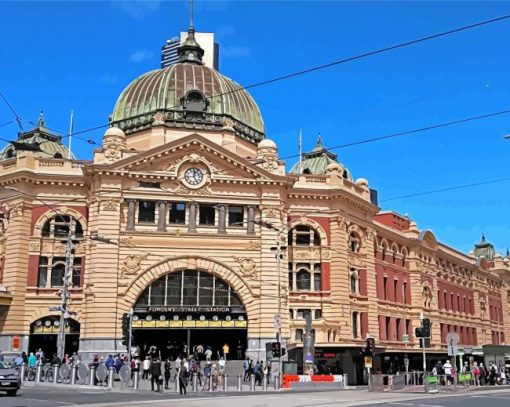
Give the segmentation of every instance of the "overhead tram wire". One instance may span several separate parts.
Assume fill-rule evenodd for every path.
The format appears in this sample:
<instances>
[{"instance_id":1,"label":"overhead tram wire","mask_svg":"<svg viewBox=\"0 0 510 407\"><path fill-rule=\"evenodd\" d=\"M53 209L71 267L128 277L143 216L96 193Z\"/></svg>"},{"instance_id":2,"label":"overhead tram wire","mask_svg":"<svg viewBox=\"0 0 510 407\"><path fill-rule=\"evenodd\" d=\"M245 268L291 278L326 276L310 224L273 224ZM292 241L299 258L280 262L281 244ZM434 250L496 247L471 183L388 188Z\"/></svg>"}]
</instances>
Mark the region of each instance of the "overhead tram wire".
<instances>
[{"instance_id":1,"label":"overhead tram wire","mask_svg":"<svg viewBox=\"0 0 510 407\"><path fill-rule=\"evenodd\" d=\"M23 127L21 123L22 122L21 118L16 112L13 107L9 102L3 93L0 90L0 96L4 101L14 116L17 123L21 131L24 131Z\"/></svg>"},{"instance_id":2,"label":"overhead tram wire","mask_svg":"<svg viewBox=\"0 0 510 407\"><path fill-rule=\"evenodd\" d=\"M510 114L510 109L505 110L469 117L447 122L436 124L414 129L393 133L386 135L370 138L360 140L344 144L331 147L324 147L329 151L353 146L365 144L378 141L410 135L460 124L494 117L503 115ZM286 159L299 157L299 153L281 158L282 160Z\"/></svg>"},{"instance_id":3,"label":"overhead tram wire","mask_svg":"<svg viewBox=\"0 0 510 407\"><path fill-rule=\"evenodd\" d=\"M212 99L223 96L258 87L285 80L335 66L376 55L435 39L487 25L505 20L510 19L510 13L502 16L459 27L453 29L419 38L390 46L367 52L338 60L325 64L298 71L288 74L270 79L258 82L242 87L207 97L206 99ZM111 124L107 124L85 129L74 133L71 135L80 134L107 127ZM180 105L176 105L168 108L172 109L180 107Z\"/></svg>"}]
</instances>

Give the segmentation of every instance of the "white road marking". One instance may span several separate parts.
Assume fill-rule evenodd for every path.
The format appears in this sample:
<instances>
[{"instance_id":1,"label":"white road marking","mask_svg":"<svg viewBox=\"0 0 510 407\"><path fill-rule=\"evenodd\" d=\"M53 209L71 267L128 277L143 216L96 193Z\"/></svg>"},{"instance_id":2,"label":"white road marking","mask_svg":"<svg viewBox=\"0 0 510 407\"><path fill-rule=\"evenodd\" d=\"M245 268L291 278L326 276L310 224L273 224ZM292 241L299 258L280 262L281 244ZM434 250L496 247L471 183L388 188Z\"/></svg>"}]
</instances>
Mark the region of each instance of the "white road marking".
<instances>
[{"instance_id":1,"label":"white road marking","mask_svg":"<svg viewBox=\"0 0 510 407\"><path fill-rule=\"evenodd\" d=\"M411 403L395 402L389 402L386 404L399 405L412 406L415 404Z\"/></svg>"},{"instance_id":2,"label":"white road marking","mask_svg":"<svg viewBox=\"0 0 510 407\"><path fill-rule=\"evenodd\" d=\"M426 404L418 404L419 407L445 407L443 406L434 405Z\"/></svg>"}]
</instances>

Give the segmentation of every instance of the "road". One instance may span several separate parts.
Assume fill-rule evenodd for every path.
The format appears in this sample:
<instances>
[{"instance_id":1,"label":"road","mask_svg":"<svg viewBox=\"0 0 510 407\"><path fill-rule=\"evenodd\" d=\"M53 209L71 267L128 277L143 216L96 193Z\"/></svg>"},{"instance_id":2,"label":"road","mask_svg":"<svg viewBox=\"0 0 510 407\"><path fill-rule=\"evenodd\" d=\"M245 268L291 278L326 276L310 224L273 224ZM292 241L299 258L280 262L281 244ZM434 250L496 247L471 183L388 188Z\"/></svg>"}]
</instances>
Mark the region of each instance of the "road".
<instances>
[{"instance_id":1,"label":"road","mask_svg":"<svg viewBox=\"0 0 510 407\"><path fill-rule=\"evenodd\" d=\"M33 387L24 389L17 397L0 396L0 407L64 407L69 406L92 407L201 407L221 407L230 406L241 407L326 407L339 406L343 407L356 406L383 407L478 407L483 404L492 407L510 407L510 390L475 392L470 392L466 394L436 395L389 393L369 393L365 390L343 391L302 392L288 391L277 393L203 393L181 397L176 393L125 392L105 392L93 390L73 390L62 388Z\"/></svg>"}]
</instances>

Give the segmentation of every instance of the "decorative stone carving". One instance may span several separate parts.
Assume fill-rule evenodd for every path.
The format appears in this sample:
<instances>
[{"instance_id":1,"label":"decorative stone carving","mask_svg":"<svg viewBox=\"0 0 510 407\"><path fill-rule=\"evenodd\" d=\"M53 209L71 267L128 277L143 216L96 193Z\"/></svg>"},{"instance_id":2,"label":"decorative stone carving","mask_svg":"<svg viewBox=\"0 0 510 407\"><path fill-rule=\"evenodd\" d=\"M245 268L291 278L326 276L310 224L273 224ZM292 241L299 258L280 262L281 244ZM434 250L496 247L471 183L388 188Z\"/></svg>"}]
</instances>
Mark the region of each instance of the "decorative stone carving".
<instances>
[{"instance_id":1,"label":"decorative stone carving","mask_svg":"<svg viewBox=\"0 0 510 407\"><path fill-rule=\"evenodd\" d=\"M119 246L131 248L136 246L135 245L132 241L133 238L131 237L126 237L124 238L120 238L119 241Z\"/></svg>"},{"instance_id":2,"label":"decorative stone carving","mask_svg":"<svg viewBox=\"0 0 510 407\"><path fill-rule=\"evenodd\" d=\"M105 211L115 211L118 209L119 205L119 201L114 199L109 199L107 200L101 201L101 209Z\"/></svg>"},{"instance_id":3,"label":"decorative stone carving","mask_svg":"<svg viewBox=\"0 0 510 407\"><path fill-rule=\"evenodd\" d=\"M261 249L261 245L260 241L249 241L246 247L247 250L259 250Z\"/></svg>"},{"instance_id":4,"label":"decorative stone carving","mask_svg":"<svg viewBox=\"0 0 510 407\"><path fill-rule=\"evenodd\" d=\"M277 208L264 208L262 211L262 217L265 218L280 218L281 214L280 210Z\"/></svg>"},{"instance_id":5,"label":"decorative stone carving","mask_svg":"<svg viewBox=\"0 0 510 407\"><path fill-rule=\"evenodd\" d=\"M424 281L422 285L422 294L423 306L426 308L430 308L433 297L429 282L428 281Z\"/></svg>"},{"instance_id":6,"label":"decorative stone carving","mask_svg":"<svg viewBox=\"0 0 510 407\"><path fill-rule=\"evenodd\" d=\"M229 118L226 118L223 122L223 128L226 130L234 131L234 126L235 124L233 120Z\"/></svg>"},{"instance_id":7,"label":"decorative stone carving","mask_svg":"<svg viewBox=\"0 0 510 407\"><path fill-rule=\"evenodd\" d=\"M116 127L109 127L106 131L103 137L103 151L105 158L110 161L114 161L122 158L122 151L126 149L126 138L124 132L120 129Z\"/></svg>"},{"instance_id":8,"label":"decorative stone carving","mask_svg":"<svg viewBox=\"0 0 510 407\"><path fill-rule=\"evenodd\" d=\"M138 255L128 255L124 260L121 266L121 276L123 277L127 275L133 275L138 273L141 268L141 264L144 259L148 257L148 254L142 254Z\"/></svg>"},{"instance_id":9,"label":"decorative stone carving","mask_svg":"<svg viewBox=\"0 0 510 407\"><path fill-rule=\"evenodd\" d=\"M184 195L188 194L201 195L209 195L212 193L207 185L197 189L190 189L184 186L185 185L181 185L175 190L171 192L175 193L177 195Z\"/></svg>"},{"instance_id":10,"label":"decorative stone carving","mask_svg":"<svg viewBox=\"0 0 510 407\"><path fill-rule=\"evenodd\" d=\"M153 126L158 125L163 125L165 122L165 115L159 112L153 116L153 122L152 124Z\"/></svg>"},{"instance_id":11,"label":"decorative stone carving","mask_svg":"<svg viewBox=\"0 0 510 407\"><path fill-rule=\"evenodd\" d=\"M39 252L41 248L41 244L40 241L31 241L29 244L29 251Z\"/></svg>"},{"instance_id":12,"label":"decorative stone carving","mask_svg":"<svg viewBox=\"0 0 510 407\"><path fill-rule=\"evenodd\" d=\"M14 219L17 217L22 215L23 213L23 204L21 203L19 203L8 210L9 216L8 214L9 219Z\"/></svg>"},{"instance_id":13,"label":"decorative stone carving","mask_svg":"<svg viewBox=\"0 0 510 407\"><path fill-rule=\"evenodd\" d=\"M246 277L255 277L256 275L256 266L255 261L251 258L233 256L234 259L239 265L241 273Z\"/></svg>"},{"instance_id":14,"label":"decorative stone carving","mask_svg":"<svg viewBox=\"0 0 510 407\"><path fill-rule=\"evenodd\" d=\"M353 267L360 268L366 268L367 266L367 262L360 257L362 256L358 256L351 252L348 253L347 261L348 265Z\"/></svg>"}]
</instances>

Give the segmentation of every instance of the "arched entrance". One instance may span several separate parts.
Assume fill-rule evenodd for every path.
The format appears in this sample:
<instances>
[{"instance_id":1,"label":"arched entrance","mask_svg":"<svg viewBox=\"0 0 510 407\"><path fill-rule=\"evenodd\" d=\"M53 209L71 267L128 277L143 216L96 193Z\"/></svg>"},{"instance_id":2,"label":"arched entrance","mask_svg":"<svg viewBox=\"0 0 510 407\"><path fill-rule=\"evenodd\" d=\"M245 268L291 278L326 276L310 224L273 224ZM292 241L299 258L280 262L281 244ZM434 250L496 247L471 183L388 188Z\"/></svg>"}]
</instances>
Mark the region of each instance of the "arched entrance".
<instances>
[{"instance_id":1,"label":"arched entrance","mask_svg":"<svg viewBox=\"0 0 510 407\"><path fill-rule=\"evenodd\" d=\"M33 322L30 326L29 348L29 352L35 352L40 348L44 353L46 358L52 358L57 352L57 341L60 324L60 320L59 316L50 315L39 319ZM65 336L65 353L70 355L78 350L79 343L80 325L78 322L70 318L66 318Z\"/></svg>"},{"instance_id":2,"label":"arched entrance","mask_svg":"<svg viewBox=\"0 0 510 407\"><path fill-rule=\"evenodd\" d=\"M187 269L167 274L152 282L142 293L135 304L132 326L134 343L140 347L142 356L148 353L151 346L156 346L162 357L175 357L180 354L193 352L199 344L206 350L209 346L213 353L213 359L217 359L225 342L230 346L229 359L243 358L246 349L247 327L247 313L238 295L232 287L219 277L205 271Z\"/></svg>"}]
</instances>

